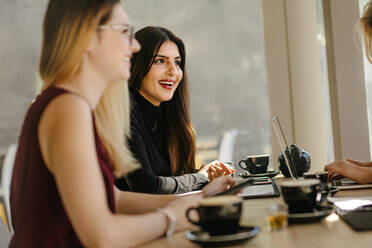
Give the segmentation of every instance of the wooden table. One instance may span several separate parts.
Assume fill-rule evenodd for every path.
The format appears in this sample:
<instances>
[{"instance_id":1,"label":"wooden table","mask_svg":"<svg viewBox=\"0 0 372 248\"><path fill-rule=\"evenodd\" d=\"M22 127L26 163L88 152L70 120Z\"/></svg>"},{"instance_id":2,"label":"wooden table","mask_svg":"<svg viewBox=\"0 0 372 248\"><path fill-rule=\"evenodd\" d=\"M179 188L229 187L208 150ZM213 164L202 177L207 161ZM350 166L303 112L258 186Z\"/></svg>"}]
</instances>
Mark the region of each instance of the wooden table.
<instances>
[{"instance_id":1,"label":"wooden table","mask_svg":"<svg viewBox=\"0 0 372 248\"><path fill-rule=\"evenodd\" d=\"M290 248L330 248L334 247L341 248L351 248L372 247L372 231L358 232L354 231L335 214L329 216L320 222L308 224L303 224L289 225L286 229L279 231L270 231L266 218L265 207L271 204L283 202L282 198L267 198L265 199L253 199L244 201L241 225L256 225L261 227L261 231L258 236L252 239L229 247L253 247L258 248L262 247L269 248L279 248L283 247ZM201 247L197 244L193 243L187 239L183 231L175 234L171 237L167 238L161 238L150 243L142 247L161 248L169 247L184 248ZM364 190L342 191L338 192L335 196L343 196L347 197L352 196L372 196L372 189Z\"/></svg>"}]
</instances>

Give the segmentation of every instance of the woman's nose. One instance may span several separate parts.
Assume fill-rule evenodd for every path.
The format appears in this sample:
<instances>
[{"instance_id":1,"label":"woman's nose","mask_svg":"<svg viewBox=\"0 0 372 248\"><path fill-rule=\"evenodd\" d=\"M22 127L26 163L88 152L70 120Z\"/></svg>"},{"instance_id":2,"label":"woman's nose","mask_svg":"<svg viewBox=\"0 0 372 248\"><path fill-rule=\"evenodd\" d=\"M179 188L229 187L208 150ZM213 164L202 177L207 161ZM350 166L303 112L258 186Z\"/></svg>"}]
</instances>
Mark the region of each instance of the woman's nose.
<instances>
[{"instance_id":1,"label":"woman's nose","mask_svg":"<svg viewBox=\"0 0 372 248\"><path fill-rule=\"evenodd\" d=\"M134 38L132 42L131 47L132 53L136 53L136 52L140 51L141 47L140 43Z\"/></svg>"},{"instance_id":2,"label":"woman's nose","mask_svg":"<svg viewBox=\"0 0 372 248\"><path fill-rule=\"evenodd\" d=\"M170 75L174 75L176 72L176 65L174 63L170 62L168 66L168 72Z\"/></svg>"}]
</instances>

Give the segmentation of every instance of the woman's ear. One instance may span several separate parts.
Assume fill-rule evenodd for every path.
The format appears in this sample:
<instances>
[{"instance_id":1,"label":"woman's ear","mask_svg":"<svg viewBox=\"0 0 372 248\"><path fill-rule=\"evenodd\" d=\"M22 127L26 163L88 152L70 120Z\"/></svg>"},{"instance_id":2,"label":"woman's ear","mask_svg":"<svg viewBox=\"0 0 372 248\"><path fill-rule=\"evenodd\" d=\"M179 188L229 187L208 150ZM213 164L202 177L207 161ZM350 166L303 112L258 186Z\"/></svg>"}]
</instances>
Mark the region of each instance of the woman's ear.
<instances>
[{"instance_id":1,"label":"woman's ear","mask_svg":"<svg viewBox=\"0 0 372 248\"><path fill-rule=\"evenodd\" d=\"M94 51L98 44L99 37L98 36L97 31L93 36L86 50L86 52L90 53Z\"/></svg>"}]
</instances>

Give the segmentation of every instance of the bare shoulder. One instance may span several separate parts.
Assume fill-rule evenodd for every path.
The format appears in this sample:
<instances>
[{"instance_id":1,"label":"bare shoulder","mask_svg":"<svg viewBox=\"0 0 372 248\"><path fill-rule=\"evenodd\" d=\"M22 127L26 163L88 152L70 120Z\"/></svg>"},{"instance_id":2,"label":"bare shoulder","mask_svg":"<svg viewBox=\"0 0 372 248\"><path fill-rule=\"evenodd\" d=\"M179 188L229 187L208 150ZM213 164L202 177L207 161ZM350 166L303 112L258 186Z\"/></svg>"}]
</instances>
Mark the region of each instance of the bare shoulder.
<instances>
[{"instance_id":1,"label":"bare shoulder","mask_svg":"<svg viewBox=\"0 0 372 248\"><path fill-rule=\"evenodd\" d=\"M59 96L52 100L48 105L42 115L41 119L55 121L63 120L63 122L76 121L82 120L86 118L91 116L91 110L87 102L82 98L74 94L65 93Z\"/></svg>"},{"instance_id":2,"label":"bare shoulder","mask_svg":"<svg viewBox=\"0 0 372 248\"><path fill-rule=\"evenodd\" d=\"M38 137L42 154L48 168L52 170L50 165L53 164L52 154L67 154L71 151L69 149L82 142L89 144L92 142L93 133L91 109L86 101L80 97L73 94L64 94L57 97L50 102L44 111L41 117L38 128Z\"/></svg>"}]
</instances>

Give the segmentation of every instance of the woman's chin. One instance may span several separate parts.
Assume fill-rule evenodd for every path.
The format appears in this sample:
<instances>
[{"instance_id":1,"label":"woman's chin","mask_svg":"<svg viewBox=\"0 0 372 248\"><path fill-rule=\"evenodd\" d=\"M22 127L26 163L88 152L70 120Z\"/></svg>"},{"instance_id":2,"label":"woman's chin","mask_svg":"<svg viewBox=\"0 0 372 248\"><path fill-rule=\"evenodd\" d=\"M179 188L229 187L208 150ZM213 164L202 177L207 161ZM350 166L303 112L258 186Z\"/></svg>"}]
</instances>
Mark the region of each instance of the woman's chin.
<instances>
[{"instance_id":1,"label":"woman's chin","mask_svg":"<svg viewBox=\"0 0 372 248\"><path fill-rule=\"evenodd\" d=\"M168 93L168 95L164 95L161 100L163 100L160 102L165 102L169 101L173 98L173 94L169 95Z\"/></svg>"}]
</instances>

